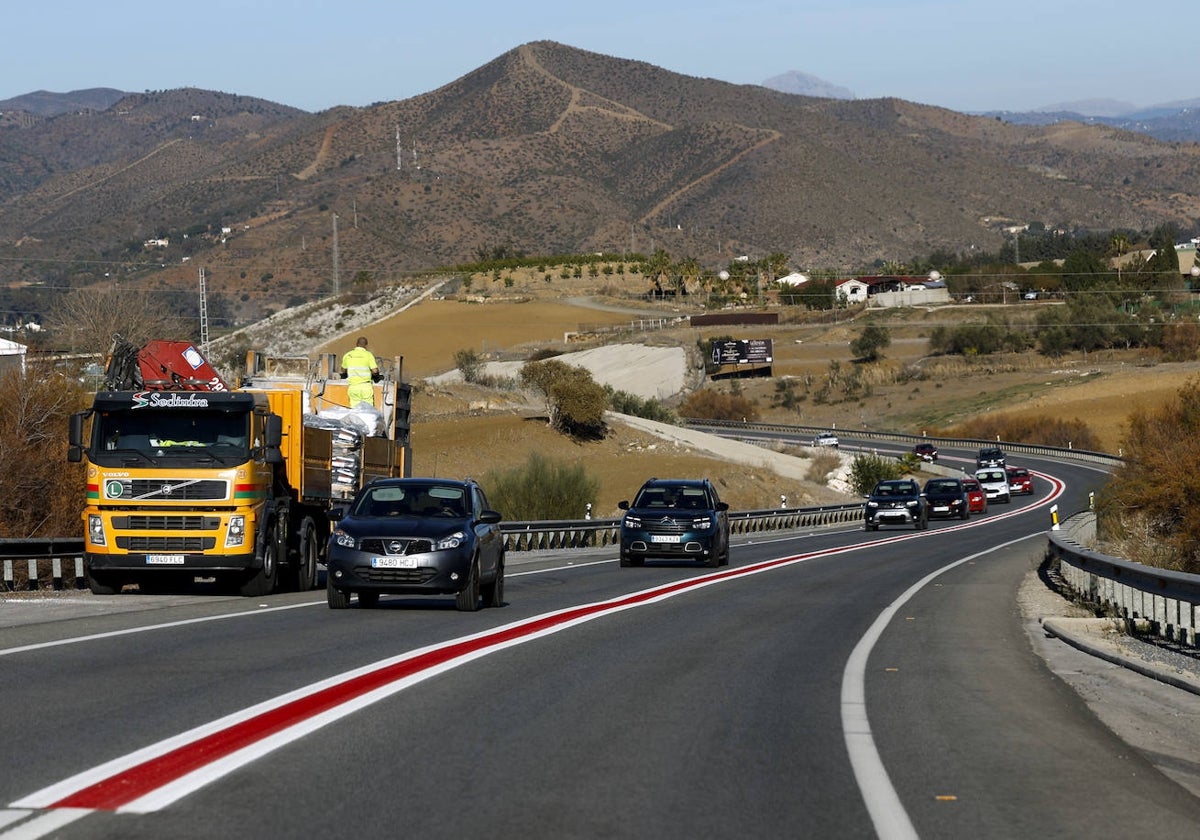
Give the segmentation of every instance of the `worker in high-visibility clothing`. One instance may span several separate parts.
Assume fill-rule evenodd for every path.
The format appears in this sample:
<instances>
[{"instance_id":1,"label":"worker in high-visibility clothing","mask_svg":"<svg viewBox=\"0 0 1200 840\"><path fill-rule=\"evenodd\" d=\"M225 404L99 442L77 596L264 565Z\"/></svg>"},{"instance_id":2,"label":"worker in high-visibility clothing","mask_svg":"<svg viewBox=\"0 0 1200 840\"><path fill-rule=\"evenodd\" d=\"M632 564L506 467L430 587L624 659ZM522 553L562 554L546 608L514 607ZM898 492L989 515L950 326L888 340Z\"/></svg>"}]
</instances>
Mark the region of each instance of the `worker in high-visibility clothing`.
<instances>
[{"instance_id":1,"label":"worker in high-visibility clothing","mask_svg":"<svg viewBox=\"0 0 1200 840\"><path fill-rule=\"evenodd\" d=\"M372 383L379 374L377 361L373 353L367 349L368 339L364 336L358 338L355 347L343 355L341 362L341 375L348 380L348 396L351 409L362 402L374 407L374 391Z\"/></svg>"}]
</instances>

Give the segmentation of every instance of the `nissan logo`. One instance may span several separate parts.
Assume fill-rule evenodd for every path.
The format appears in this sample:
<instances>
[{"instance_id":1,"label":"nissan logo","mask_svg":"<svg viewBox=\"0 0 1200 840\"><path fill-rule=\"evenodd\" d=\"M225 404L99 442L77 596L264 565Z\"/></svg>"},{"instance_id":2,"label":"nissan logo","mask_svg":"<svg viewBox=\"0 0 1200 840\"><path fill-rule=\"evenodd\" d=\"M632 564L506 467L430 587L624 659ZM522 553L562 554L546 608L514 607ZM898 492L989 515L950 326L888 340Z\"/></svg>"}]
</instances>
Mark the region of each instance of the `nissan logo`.
<instances>
[{"instance_id":1,"label":"nissan logo","mask_svg":"<svg viewBox=\"0 0 1200 840\"><path fill-rule=\"evenodd\" d=\"M387 545L387 550L389 554L399 554L403 552L404 548L404 543L397 541L390 541Z\"/></svg>"}]
</instances>

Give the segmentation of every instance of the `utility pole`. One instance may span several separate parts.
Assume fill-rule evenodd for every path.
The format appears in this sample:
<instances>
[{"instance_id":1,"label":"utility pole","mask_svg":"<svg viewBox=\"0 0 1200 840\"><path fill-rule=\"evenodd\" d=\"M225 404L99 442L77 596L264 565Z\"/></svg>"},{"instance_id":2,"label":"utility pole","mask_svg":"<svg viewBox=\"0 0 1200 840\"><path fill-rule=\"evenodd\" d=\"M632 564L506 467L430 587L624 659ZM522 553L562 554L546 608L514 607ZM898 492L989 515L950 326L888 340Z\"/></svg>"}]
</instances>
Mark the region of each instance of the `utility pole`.
<instances>
[{"instance_id":1,"label":"utility pole","mask_svg":"<svg viewBox=\"0 0 1200 840\"><path fill-rule=\"evenodd\" d=\"M339 264L338 244L337 213L332 213L332 230L333 234L332 253L332 275L333 293L335 297L340 295Z\"/></svg>"}]
</instances>

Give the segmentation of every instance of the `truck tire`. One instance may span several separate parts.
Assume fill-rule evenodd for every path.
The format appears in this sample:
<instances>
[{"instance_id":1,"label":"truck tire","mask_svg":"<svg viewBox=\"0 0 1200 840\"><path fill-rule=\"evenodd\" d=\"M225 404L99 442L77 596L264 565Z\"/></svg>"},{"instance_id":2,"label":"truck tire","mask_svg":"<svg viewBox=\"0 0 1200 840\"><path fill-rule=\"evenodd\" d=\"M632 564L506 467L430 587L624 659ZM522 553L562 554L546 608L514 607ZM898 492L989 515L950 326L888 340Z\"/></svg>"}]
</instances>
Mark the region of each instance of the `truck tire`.
<instances>
[{"instance_id":1,"label":"truck tire","mask_svg":"<svg viewBox=\"0 0 1200 840\"><path fill-rule=\"evenodd\" d=\"M276 537L274 525L264 536L262 543L261 567L242 583L240 590L241 595L248 597L260 597L272 594L275 590L278 582L278 562Z\"/></svg>"},{"instance_id":2,"label":"truck tire","mask_svg":"<svg viewBox=\"0 0 1200 840\"><path fill-rule=\"evenodd\" d=\"M316 527L311 517L306 517L301 527L298 553L294 563L290 568L290 582L295 591L306 592L317 588L317 581L318 565L321 546L316 535Z\"/></svg>"},{"instance_id":3,"label":"truck tire","mask_svg":"<svg viewBox=\"0 0 1200 840\"><path fill-rule=\"evenodd\" d=\"M96 595L110 595L119 594L123 587L123 582L116 578L111 576L106 573L97 573L88 568L85 571L86 581L91 592Z\"/></svg>"},{"instance_id":4,"label":"truck tire","mask_svg":"<svg viewBox=\"0 0 1200 840\"><path fill-rule=\"evenodd\" d=\"M472 560L466 585L456 594L456 608L460 611L475 611L479 610L480 594L480 578L478 558Z\"/></svg>"}]
</instances>

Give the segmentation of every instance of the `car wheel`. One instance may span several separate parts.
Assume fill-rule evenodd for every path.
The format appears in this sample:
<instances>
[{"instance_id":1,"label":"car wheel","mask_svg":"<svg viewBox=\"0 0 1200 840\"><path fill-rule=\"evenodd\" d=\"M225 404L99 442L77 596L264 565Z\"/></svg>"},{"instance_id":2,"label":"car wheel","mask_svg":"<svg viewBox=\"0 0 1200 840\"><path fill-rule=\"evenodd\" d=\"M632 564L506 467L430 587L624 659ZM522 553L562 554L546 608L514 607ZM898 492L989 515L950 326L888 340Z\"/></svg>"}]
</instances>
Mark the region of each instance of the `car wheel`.
<instances>
[{"instance_id":1,"label":"car wheel","mask_svg":"<svg viewBox=\"0 0 1200 840\"><path fill-rule=\"evenodd\" d=\"M327 602L330 609L347 609L350 605L350 593L337 588L333 584L332 577L327 577Z\"/></svg>"},{"instance_id":2,"label":"car wheel","mask_svg":"<svg viewBox=\"0 0 1200 840\"><path fill-rule=\"evenodd\" d=\"M493 582L481 585L481 591L484 607L489 608L498 608L503 606L504 588L504 560L503 555L498 561L496 574Z\"/></svg>"},{"instance_id":3,"label":"car wheel","mask_svg":"<svg viewBox=\"0 0 1200 840\"><path fill-rule=\"evenodd\" d=\"M380 597L380 593L375 591L364 591L358 593L357 597L360 608L371 609L377 607Z\"/></svg>"},{"instance_id":4,"label":"car wheel","mask_svg":"<svg viewBox=\"0 0 1200 840\"><path fill-rule=\"evenodd\" d=\"M968 504L964 504L961 511L960 515L960 519L965 520L969 519L970 513L970 509Z\"/></svg>"},{"instance_id":5,"label":"car wheel","mask_svg":"<svg viewBox=\"0 0 1200 840\"><path fill-rule=\"evenodd\" d=\"M480 594L480 581L478 561L473 558L470 568L466 585L456 594L456 608L460 611L475 611L479 610Z\"/></svg>"}]
</instances>

